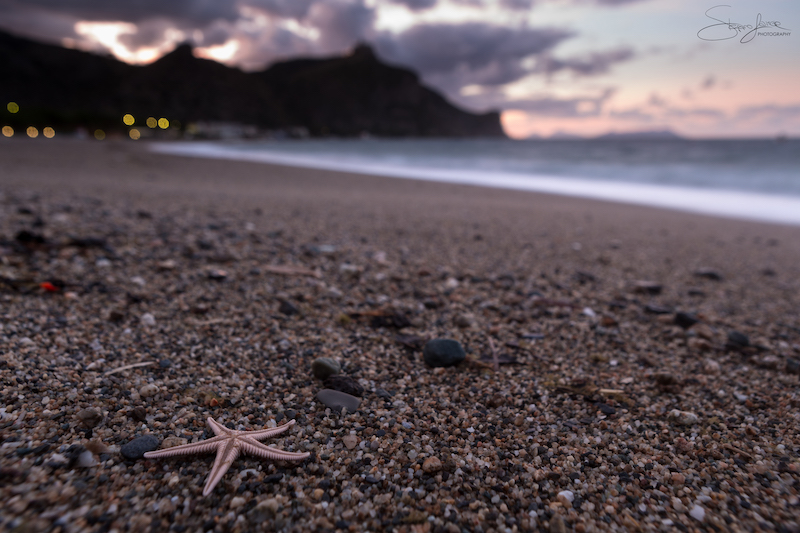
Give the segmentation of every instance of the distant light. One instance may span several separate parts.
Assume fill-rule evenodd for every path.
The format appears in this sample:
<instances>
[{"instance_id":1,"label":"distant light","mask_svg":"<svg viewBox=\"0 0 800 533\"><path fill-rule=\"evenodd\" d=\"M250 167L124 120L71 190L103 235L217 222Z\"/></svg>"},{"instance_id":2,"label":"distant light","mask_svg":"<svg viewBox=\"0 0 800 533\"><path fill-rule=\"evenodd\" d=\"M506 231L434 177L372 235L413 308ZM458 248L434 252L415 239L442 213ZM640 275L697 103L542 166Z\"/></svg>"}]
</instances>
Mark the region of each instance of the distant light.
<instances>
[{"instance_id":1,"label":"distant light","mask_svg":"<svg viewBox=\"0 0 800 533\"><path fill-rule=\"evenodd\" d=\"M146 121L146 125L150 128L156 128L157 124L158 124L156 119L153 117L149 117Z\"/></svg>"},{"instance_id":2,"label":"distant light","mask_svg":"<svg viewBox=\"0 0 800 533\"><path fill-rule=\"evenodd\" d=\"M158 126L163 129L167 129L169 127L169 123L168 119L164 118L160 118L158 121Z\"/></svg>"},{"instance_id":3,"label":"distant light","mask_svg":"<svg viewBox=\"0 0 800 533\"><path fill-rule=\"evenodd\" d=\"M12 101L7 104L7 110L11 113L13 114L18 112L19 110L19 105L16 103Z\"/></svg>"},{"instance_id":4,"label":"distant light","mask_svg":"<svg viewBox=\"0 0 800 533\"><path fill-rule=\"evenodd\" d=\"M4 126L2 129L2 134L6 137L11 137L14 135L14 131L12 127L10 126Z\"/></svg>"},{"instance_id":5,"label":"distant light","mask_svg":"<svg viewBox=\"0 0 800 533\"><path fill-rule=\"evenodd\" d=\"M138 129L134 128L129 131L129 135L131 139L136 140L140 139L141 135L140 131Z\"/></svg>"},{"instance_id":6,"label":"distant light","mask_svg":"<svg viewBox=\"0 0 800 533\"><path fill-rule=\"evenodd\" d=\"M94 137L98 140L104 140L106 136L105 132L101 129L97 129L94 133Z\"/></svg>"},{"instance_id":7,"label":"distant light","mask_svg":"<svg viewBox=\"0 0 800 533\"><path fill-rule=\"evenodd\" d=\"M135 122L135 118L130 114L125 114L122 119L124 124L128 126L132 126Z\"/></svg>"},{"instance_id":8,"label":"distant light","mask_svg":"<svg viewBox=\"0 0 800 533\"><path fill-rule=\"evenodd\" d=\"M49 139L54 137L55 135L55 130L51 127L48 126L43 129L43 135L47 138Z\"/></svg>"},{"instance_id":9,"label":"distant light","mask_svg":"<svg viewBox=\"0 0 800 533\"><path fill-rule=\"evenodd\" d=\"M34 138L38 137L39 131L38 133L38 128L31 126L27 128L27 134L30 138Z\"/></svg>"}]
</instances>

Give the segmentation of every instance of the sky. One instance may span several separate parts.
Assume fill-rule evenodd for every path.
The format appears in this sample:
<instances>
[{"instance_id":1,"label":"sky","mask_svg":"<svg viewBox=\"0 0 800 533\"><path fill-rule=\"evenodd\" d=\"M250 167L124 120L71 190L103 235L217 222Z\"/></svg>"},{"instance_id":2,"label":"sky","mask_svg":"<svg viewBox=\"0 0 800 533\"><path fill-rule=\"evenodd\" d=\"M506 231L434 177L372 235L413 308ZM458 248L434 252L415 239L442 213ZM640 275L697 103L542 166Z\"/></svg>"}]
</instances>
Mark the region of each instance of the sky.
<instances>
[{"instance_id":1,"label":"sky","mask_svg":"<svg viewBox=\"0 0 800 533\"><path fill-rule=\"evenodd\" d=\"M247 70L259 70L273 62L298 57L346 54L359 42L369 43L383 61L416 70L425 84L445 94L450 101L472 111L500 110L503 127L511 137L567 135L593 136L605 133L669 129L690 138L800 136L800 3L796 0L121 0L0 0L0 28L15 34L95 52L109 53L123 61L140 64L152 62L187 40L195 46L195 54Z\"/></svg>"}]
</instances>

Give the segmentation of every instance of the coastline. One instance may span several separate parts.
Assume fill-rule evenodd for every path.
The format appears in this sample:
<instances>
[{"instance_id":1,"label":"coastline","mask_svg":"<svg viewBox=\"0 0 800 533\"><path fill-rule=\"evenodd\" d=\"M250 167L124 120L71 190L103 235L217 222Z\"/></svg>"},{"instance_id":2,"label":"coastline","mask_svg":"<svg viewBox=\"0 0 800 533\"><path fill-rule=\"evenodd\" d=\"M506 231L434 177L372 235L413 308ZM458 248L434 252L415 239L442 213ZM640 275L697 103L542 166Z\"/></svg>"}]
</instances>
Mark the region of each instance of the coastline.
<instances>
[{"instance_id":1,"label":"coastline","mask_svg":"<svg viewBox=\"0 0 800 533\"><path fill-rule=\"evenodd\" d=\"M656 531L677 523L688 529L711 523L718 530L796 527L800 470L800 421L797 416L800 340L800 228L540 193L151 153L142 142L0 141L0 221L3 315L0 333L3 450L0 467L9 483L0 484L8 524L43 531L61 519L77 528L145 531L177 524L187 528L246 530L266 520L277 530L297 531L342 529L447 531L489 529L602 531L610 526ZM209 497L200 497L212 460L204 456L159 461L121 456L121 447L143 435L154 435L162 446L202 440L209 415L242 430L295 419L295 428L267 444L313 455L296 466L240 456ZM310 374L310 363L320 356L334 358L364 390L358 412L342 415L325 408L315 396L324 385ZM412 339L453 338L465 347L469 360L453 368L427 368ZM290 276L268 270L275 265L302 267L314 275ZM37 284L58 278L65 289L52 293ZM19 239L23 229L43 239ZM679 313L699 321L688 328ZM506 363L494 368L493 351Z\"/></svg>"}]
</instances>

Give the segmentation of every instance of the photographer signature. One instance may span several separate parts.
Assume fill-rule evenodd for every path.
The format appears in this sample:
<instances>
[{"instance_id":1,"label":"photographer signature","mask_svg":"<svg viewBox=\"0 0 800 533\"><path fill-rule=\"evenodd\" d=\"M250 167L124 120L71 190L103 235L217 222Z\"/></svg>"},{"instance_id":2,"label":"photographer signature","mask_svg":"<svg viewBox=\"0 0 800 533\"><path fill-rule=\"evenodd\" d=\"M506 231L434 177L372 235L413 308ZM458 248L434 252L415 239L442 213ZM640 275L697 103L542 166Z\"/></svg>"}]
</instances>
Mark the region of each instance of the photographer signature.
<instances>
[{"instance_id":1,"label":"photographer signature","mask_svg":"<svg viewBox=\"0 0 800 533\"><path fill-rule=\"evenodd\" d=\"M700 39L708 41L718 41L731 39L737 37L740 32L745 32L739 43L747 43L753 40L760 29L767 28L780 29L786 31L792 31L781 26L779 21L763 21L760 12L756 18L756 22L755 26L748 24L743 24L722 20L708 14L713 10L722 7L732 7L729 5L718 5L706 10L705 15L709 18L718 22L703 28L696 33ZM723 33L712 28L720 28L724 30Z\"/></svg>"}]
</instances>

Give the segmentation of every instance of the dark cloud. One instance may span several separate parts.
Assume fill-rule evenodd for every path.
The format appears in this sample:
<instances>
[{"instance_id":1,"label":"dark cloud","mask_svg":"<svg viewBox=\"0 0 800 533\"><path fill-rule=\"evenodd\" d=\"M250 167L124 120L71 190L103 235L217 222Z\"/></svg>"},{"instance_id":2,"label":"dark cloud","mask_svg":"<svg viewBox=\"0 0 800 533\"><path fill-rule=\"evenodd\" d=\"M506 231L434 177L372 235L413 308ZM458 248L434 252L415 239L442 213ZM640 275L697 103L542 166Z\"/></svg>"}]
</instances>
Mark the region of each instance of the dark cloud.
<instances>
[{"instance_id":1,"label":"dark cloud","mask_svg":"<svg viewBox=\"0 0 800 533\"><path fill-rule=\"evenodd\" d=\"M629 47L623 47L612 50L601 52L596 52L580 57L561 59L546 55L539 58L534 69L534 72L550 75L560 71L568 70L578 75L586 76L607 73L614 64L630 60L635 57L635 53L633 49Z\"/></svg>"},{"instance_id":2,"label":"dark cloud","mask_svg":"<svg viewBox=\"0 0 800 533\"><path fill-rule=\"evenodd\" d=\"M390 0L394 3L404 5L413 11L420 11L424 10L429 9L436 5L438 0Z\"/></svg>"},{"instance_id":3,"label":"dark cloud","mask_svg":"<svg viewBox=\"0 0 800 533\"><path fill-rule=\"evenodd\" d=\"M276 16L297 19L301 19L306 16L314 0L245 0L240 4L253 8L265 11Z\"/></svg>"},{"instance_id":4,"label":"dark cloud","mask_svg":"<svg viewBox=\"0 0 800 533\"><path fill-rule=\"evenodd\" d=\"M518 79L527 73L520 63L524 59L550 50L574 34L565 30L549 28L512 28L487 23L471 22L462 24L420 24L398 34L382 33L376 37L375 44L381 56L394 63L410 66L428 80L440 80L443 76L449 78L448 87L454 88L469 84L483 84L490 85L507 83Z\"/></svg>"},{"instance_id":5,"label":"dark cloud","mask_svg":"<svg viewBox=\"0 0 800 533\"><path fill-rule=\"evenodd\" d=\"M713 75L709 75L701 84L701 88L704 89L709 89L713 87L716 83L716 79Z\"/></svg>"},{"instance_id":6,"label":"dark cloud","mask_svg":"<svg viewBox=\"0 0 800 533\"><path fill-rule=\"evenodd\" d=\"M337 52L352 47L356 42L368 39L375 17L374 9L365 5L363 1L348 2L341 0L328 0L312 5L304 22L320 31L320 36L317 45L320 52L325 53Z\"/></svg>"},{"instance_id":7,"label":"dark cloud","mask_svg":"<svg viewBox=\"0 0 800 533\"><path fill-rule=\"evenodd\" d=\"M560 98L552 96L546 96L509 100L500 88L491 88L480 93L468 96L461 95L454 99L460 104L474 109L484 111L490 109L514 110L525 111L533 115L569 118L598 116L608 100L616 91L612 88L608 88L598 95L567 98Z\"/></svg>"}]
</instances>

